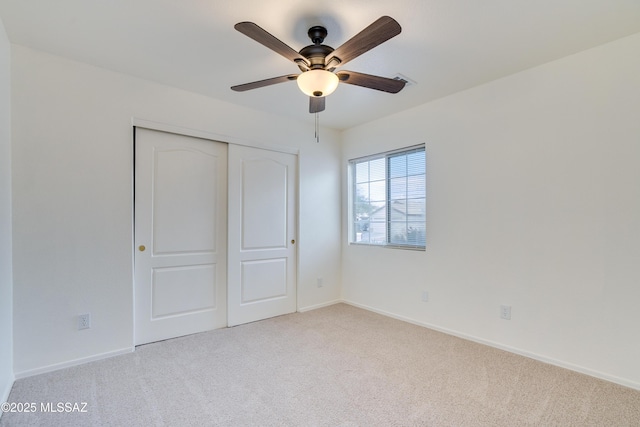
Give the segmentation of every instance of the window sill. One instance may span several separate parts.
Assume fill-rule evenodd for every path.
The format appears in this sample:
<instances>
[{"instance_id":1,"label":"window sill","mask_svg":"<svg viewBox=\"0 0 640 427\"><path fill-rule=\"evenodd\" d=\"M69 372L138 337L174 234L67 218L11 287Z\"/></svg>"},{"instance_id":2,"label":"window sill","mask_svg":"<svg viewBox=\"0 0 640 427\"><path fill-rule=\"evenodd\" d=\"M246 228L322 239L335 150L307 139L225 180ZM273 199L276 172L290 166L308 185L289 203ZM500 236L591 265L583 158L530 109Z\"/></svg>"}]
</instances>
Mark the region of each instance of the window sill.
<instances>
[{"instance_id":1,"label":"window sill","mask_svg":"<svg viewBox=\"0 0 640 427\"><path fill-rule=\"evenodd\" d=\"M415 251L420 251L425 252L427 247L419 246L406 246L402 245L384 244L373 244L354 242L349 242L349 246L353 246L374 247L390 249L397 249Z\"/></svg>"}]
</instances>

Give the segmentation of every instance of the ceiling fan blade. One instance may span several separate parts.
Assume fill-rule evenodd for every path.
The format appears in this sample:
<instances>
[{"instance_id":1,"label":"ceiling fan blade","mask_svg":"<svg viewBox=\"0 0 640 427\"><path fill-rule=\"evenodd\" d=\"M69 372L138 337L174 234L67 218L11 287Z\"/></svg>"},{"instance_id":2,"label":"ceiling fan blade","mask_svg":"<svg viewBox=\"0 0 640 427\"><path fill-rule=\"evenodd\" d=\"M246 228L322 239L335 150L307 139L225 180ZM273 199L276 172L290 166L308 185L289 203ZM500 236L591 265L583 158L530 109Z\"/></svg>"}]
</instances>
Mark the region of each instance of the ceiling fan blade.
<instances>
[{"instance_id":1,"label":"ceiling fan blade","mask_svg":"<svg viewBox=\"0 0 640 427\"><path fill-rule=\"evenodd\" d=\"M294 74L291 74L262 80L244 84L233 86L231 88L232 90L240 92L263 87L284 82L296 80L298 76Z\"/></svg>"},{"instance_id":2,"label":"ceiling fan blade","mask_svg":"<svg viewBox=\"0 0 640 427\"><path fill-rule=\"evenodd\" d=\"M336 74L341 82L390 93L397 93L404 88L405 82L401 80L397 80L384 77L349 71L341 71Z\"/></svg>"},{"instance_id":3,"label":"ceiling fan blade","mask_svg":"<svg viewBox=\"0 0 640 427\"><path fill-rule=\"evenodd\" d=\"M298 64L302 63L307 69L309 66L307 60L296 51L260 27L256 24L251 22L240 22L233 27L238 31L288 59Z\"/></svg>"},{"instance_id":4,"label":"ceiling fan blade","mask_svg":"<svg viewBox=\"0 0 640 427\"><path fill-rule=\"evenodd\" d=\"M397 35L401 33L401 27L398 22L388 16L383 16L378 19L342 45L333 51L326 61L326 68L333 68L346 63Z\"/></svg>"},{"instance_id":5,"label":"ceiling fan blade","mask_svg":"<svg viewBox=\"0 0 640 427\"><path fill-rule=\"evenodd\" d=\"M310 113L317 113L325 110L325 97L310 97L309 110Z\"/></svg>"}]
</instances>

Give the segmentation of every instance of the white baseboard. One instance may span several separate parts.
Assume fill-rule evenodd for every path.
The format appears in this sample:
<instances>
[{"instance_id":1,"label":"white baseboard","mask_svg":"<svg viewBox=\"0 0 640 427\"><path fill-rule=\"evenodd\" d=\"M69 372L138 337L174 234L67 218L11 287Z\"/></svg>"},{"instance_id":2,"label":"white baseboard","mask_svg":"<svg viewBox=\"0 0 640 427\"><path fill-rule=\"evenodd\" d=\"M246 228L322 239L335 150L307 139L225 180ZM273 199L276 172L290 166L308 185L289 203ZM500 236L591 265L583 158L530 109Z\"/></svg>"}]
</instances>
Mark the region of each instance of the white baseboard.
<instances>
[{"instance_id":1,"label":"white baseboard","mask_svg":"<svg viewBox=\"0 0 640 427\"><path fill-rule=\"evenodd\" d=\"M325 307L333 305L344 302L346 302L341 299L336 299L338 300L335 300L319 304L303 307L298 308L298 312L305 312Z\"/></svg>"},{"instance_id":2,"label":"white baseboard","mask_svg":"<svg viewBox=\"0 0 640 427\"><path fill-rule=\"evenodd\" d=\"M87 363L133 352L135 347L126 348L104 353L93 355L85 358L81 358L46 366L39 368L17 372L15 374L15 380L41 374L54 371Z\"/></svg>"},{"instance_id":3,"label":"white baseboard","mask_svg":"<svg viewBox=\"0 0 640 427\"><path fill-rule=\"evenodd\" d=\"M389 317L406 322L438 331L450 335L506 351L566 369L604 380L637 390L640 390L640 383L615 376L570 363L516 348L506 345L470 335L406 317L365 305L346 300L342 300L341 302Z\"/></svg>"},{"instance_id":4,"label":"white baseboard","mask_svg":"<svg viewBox=\"0 0 640 427\"><path fill-rule=\"evenodd\" d=\"M481 344L486 345L536 360L614 383L640 391L640 383L570 363L516 348L442 327L425 322L420 321L404 316L347 300L338 299L328 302L299 308L297 312L305 312L333 305L339 303L344 303L392 318L410 323ZM62 369L133 352L136 347L131 347L114 351L51 365L35 369L18 372L14 375L15 380ZM3 392L1 403L7 401L13 382Z\"/></svg>"}]
</instances>

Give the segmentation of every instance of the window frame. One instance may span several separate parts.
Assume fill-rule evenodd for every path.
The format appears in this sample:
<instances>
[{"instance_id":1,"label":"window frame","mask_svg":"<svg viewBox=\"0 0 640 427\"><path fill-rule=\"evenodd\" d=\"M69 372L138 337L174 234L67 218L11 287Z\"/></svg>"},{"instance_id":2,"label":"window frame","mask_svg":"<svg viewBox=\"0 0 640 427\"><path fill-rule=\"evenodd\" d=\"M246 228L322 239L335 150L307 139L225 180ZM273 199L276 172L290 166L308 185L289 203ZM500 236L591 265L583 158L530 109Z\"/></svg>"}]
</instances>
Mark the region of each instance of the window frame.
<instances>
[{"instance_id":1,"label":"window frame","mask_svg":"<svg viewBox=\"0 0 640 427\"><path fill-rule=\"evenodd\" d=\"M426 251L426 245L426 144L422 143L389 151L374 154L355 158L348 160L347 164L348 190L347 198L348 208L348 241L349 245L360 246L371 246L395 249ZM391 212L393 198L392 197L391 182L392 178L390 172L391 158L403 155L408 155L417 152L423 152L425 157L424 174L424 194L420 198L424 198L424 214L422 227L424 231L424 245L418 244L405 244L396 242L392 242L391 229L391 225L393 222ZM385 159L385 173L384 180L385 192L384 209L386 210L384 223L385 229L385 243L376 243L357 241L356 199L358 192L356 189L358 183L356 177L356 165L360 163L375 161L380 159ZM410 175L408 169L402 177L407 178L417 175ZM367 184L381 180L371 180L371 175L369 174ZM408 204L409 198L406 198L407 204L407 216L408 214Z\"/></svg>"}]
</instances>

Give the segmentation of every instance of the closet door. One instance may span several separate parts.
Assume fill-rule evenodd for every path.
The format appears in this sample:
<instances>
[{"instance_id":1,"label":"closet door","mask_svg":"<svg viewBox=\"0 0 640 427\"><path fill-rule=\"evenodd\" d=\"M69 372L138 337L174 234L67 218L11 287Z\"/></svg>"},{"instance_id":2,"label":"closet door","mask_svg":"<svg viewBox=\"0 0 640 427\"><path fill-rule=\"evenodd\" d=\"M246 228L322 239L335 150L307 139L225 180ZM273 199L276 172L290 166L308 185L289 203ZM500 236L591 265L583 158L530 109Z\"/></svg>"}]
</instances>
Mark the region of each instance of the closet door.
<instances>
[{"instance_id":1,"label":"closet door","mask_svg":"<svg viewBox=\"0 0 640 427\"><path fill-rule=\"evenodd\" d=\"M135 344L142 344L227 326L227 144L136 127L135 153Z\"/></svg>"},{"instance_id":2,"label":"closet door","mask_svg":"<svg viewBox=\"0 0 640 427\"><path fill-rule=\"evenodd\" d=\"M294 312L297 308L296 294L297 272L296 244L297 183L297 156L290 154L241 146L230 145L229 150L229 205L228 322L231 326Z\"/></svg>"}]
</instances>

